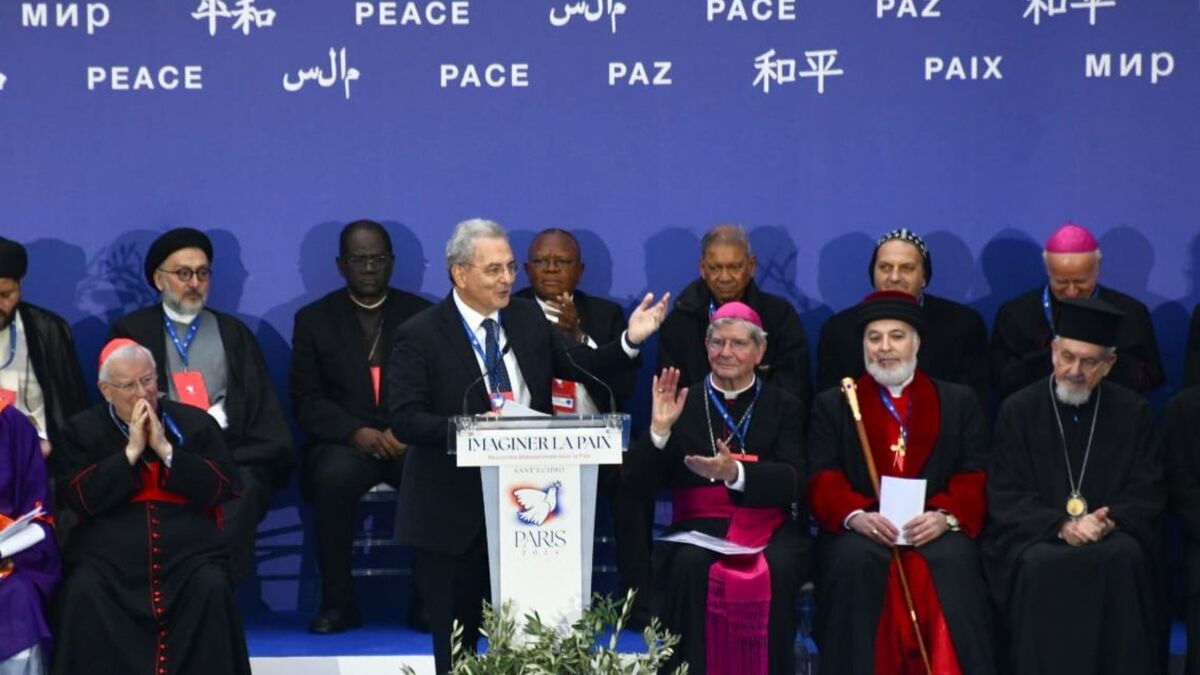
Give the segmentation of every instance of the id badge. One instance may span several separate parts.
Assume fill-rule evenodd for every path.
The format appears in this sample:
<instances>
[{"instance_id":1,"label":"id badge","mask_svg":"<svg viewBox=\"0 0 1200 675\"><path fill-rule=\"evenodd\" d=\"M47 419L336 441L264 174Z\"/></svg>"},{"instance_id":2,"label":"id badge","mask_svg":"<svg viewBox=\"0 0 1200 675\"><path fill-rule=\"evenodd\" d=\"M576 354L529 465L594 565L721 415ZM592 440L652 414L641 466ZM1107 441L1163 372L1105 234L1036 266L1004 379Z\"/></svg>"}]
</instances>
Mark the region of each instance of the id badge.
<instances>
[{"instance_id":1,"label":"id badge","mask_svg":"<svg viewBox=\"0 0 1200 675\"><path fill-rule=\"evenodd\" d=\"M171 374L179 402L193 406L207 411L211 406L209 397L202 373L198 371L184 371Z\"/></svg>"},{"instance_id":2,"label":"id badge","mask_svg":"<svg viewBox=\"0 0 1200 675\"><path fill-rule=\"evenodd\" d=\"M0 410L1 410L10 405L15 405L17 395L15 391L3 388L0 388Z\"/></svg>"},{"instance_id":3,"label":"id badge","mask_svg":"<svg viewBox=\"0 0 1200 675\"><path fill-rule=\"evenodd\" d=\"M375 403L377 407L380 404L381 380L381 366L370 366L370 372L373 388Z\"/></svg>"},{"instance_id":4,"label":"id badge","mask_svg":"<svg viewBox=\"0 0 1200 675\"><path fill-rule=\"evenodd\" d=\"M490 396L492 407L492 412L501 413L505 403L507 401L515 400L514 395L512 391L505 391L501 392L492 392Z\"/></svg>"},{"instance_id":5,"label":"id badge","mask_svg":"<svg viewBox=\"0 0 1200 675\"><path fill-rule=\"evenodd\" d=\"M759 461L759 456L755 454L746 454L732 453L732 457L737 460L743 462L754 463Z\"/></svg>"},{"instance_id":6,"label":"id badge","mask_svg":"<svg viewBox=\"0 0 1200 675\"><path fill-rule=\"evenodd\" d=\"M574 414L577 408L576 390L577 384L575 381L552 378L552 406L555 413Z\"/></svg>"}]
</instances>

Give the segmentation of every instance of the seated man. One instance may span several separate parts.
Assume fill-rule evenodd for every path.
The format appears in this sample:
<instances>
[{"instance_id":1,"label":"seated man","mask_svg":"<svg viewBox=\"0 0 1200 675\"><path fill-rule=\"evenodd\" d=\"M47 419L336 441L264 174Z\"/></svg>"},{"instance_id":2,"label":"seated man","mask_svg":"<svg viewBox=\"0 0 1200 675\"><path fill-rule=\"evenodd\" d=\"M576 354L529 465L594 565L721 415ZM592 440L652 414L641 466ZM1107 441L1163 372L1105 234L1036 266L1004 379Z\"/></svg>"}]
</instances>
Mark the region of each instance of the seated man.
<instances>
[{"instance_id":1,"label":"seated man","mask_svg":"<svg viewBox=\"0 0 1200 675\"><path fill-rule=\"evenodd\" d=\"M0 613L4 617L0 622L0 675L43 675L49 662L50 633L43 610L59 578L59 554L49 517L41 517L29 526L41 532L30 531L33 540L17 541L22 535L17 535L0 544ZM41 506L49 512L50 506L48 478L36 427L16 408L0 402L0 531L11 525L13 521Z\"/></svg>"},{"instance_id":2,"label":"seated man","mask_svg":"<svg viewBox=\"0 0 1200 675\"><path fill-rule=\"evenodd\" d=\"M711 374L689 388L678 389L680 371L668 367L654 380L651 434L634 445L624 467L627 483L648 497L664 484L673 488L674 510L672 532L696 531L745 546L767 546L761 553L726 556L694 544L659 542L652 556L656 586L651 610L669 630L683 638L667 670L685 661L691 673L794 674L795 602L798 587L808 578L810 544L802 524L794 519L794 505L802 503L805 475L801 399L757 377L755 370L766 351L766 337L759 314L742 302L730 301L715 310L705 339Z\"/></svg>"},{"instance_id":3,"label":"seated man","mask_svg":"<svg viewBox=\"0 0 1200 675\"><path fill-rule=\"evenodd\" d=\"M351 573L355 515L359 499L375 485L384 482L399 486L405 448L388 429L388 392L380 372L389 359L395 328L431 303L420 297L389 286L395 260L390 235L380 224L362 219L344 227L339 240L338 269L347 285L300 309L294 321L291 390L296 419L307 434L303 491L313 499L322 595L320 611L308 628L319 635L340 632L362 624Z\"/></svg>"},{"instance_id":4,"label":"seated man","mask_svg":"<svg viewBox=\"0 0 1200 675\"><path fill-rule=\"evenodd\" d=\"M1151 406L1137 393L1105 380L1117 360L1115 346L1123 315L1100 297L1061 301L1052 350L1054 372L1006 399L996 424L988 486L989 521L982 544L993 596L1010 633L1009 672L1031 675L1057 673L1088 675L1164 672L1160 647L1166 613L1160 598L1161 516L1166 496L1158 438Z\"/></svg>"},{"instance_id":5,"label":"seated man","mask_svg":"<svg viewBox=\"0 0 1200 675\"><path fill-rule=\"evenodd\" d=\"M128 339L111 340L100 355L99 388L105 401L71 418L54 456L58 493L81 517L65 550L66 572L57 600L53 672L59 675L108 675L193 673L197 675L250 673L248 656L230 580L229 553L220 532L221 504L237 494L237 472L217 423L201 409L159 398L156 366L150 351Z\"/></svg>"},{"instance_id":6,"label":"seated man","mask_svg":"<svg viewBox=\"0 0 1200 675\"><path fill-rule=\"evenodd\" d=\"M986 587L975 541L985 518L984 484L988 445L985 422L978 399L969 387L930 378L916 367L923 326L922 309L913 296L899 291L876 291L857 306L866 372L856 383L862 423L879 476L926 480L924 512L907 522L891 522L880 510L852 412L840 389L827 389L816 398L809 438L811 481L808 494L819 526L816 636L820 652L819 672L846 675L926 673L913 621L918 624L933 672L943 674L995 673ZM909 543L895 556L891 551L902 531Z\"/></svg>"}]
</instances>

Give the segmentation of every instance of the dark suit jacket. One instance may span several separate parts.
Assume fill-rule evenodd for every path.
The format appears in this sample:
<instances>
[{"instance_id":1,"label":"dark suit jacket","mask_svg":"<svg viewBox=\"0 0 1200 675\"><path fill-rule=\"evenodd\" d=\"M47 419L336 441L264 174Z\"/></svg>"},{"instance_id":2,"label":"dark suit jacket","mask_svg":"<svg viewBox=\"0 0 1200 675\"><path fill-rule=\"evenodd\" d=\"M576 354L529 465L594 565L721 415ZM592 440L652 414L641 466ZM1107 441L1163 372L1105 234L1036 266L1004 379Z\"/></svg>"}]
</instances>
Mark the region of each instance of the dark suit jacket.
<instances>
[{"instance_id":1,"label":"dark suit jacket","mask_svg":"<svg viewBox=\"0 0 1200 675\"><path fill-rule=\"evenodd\" d=\"M627 326L624 310L615 302L589 295L577 289L573 295L582 330L599 346L619 338ZM619 405L623 408L623 401L631 395L636 381L636 370L615 373L595 373L611 387ZM607 410L609 398L608 392L591 378L584 377L582 381L591 398L601 410ZM532 288L525 288L514 295L537 302Z\"/></svg>"},{"instance_id":2,"label":"dark suit jacket","mask_svg":"<svg viewBox=\"0 0 1200 675\"><path fill-rule=\"evenodd\" d=\"M291 366L290 391L295 417L307 436L307 444L324 443L348 443L354 432L363 426L382 430L388 427L387 405L389 389L387 379L383 378L380 387L380 405L376 405L368 364L368 348L363 338L355 306L343 287L300 309L295 317ZM424 298L392 288L381 310L384 316L379 342L380 362L385 369L390 355L394 333L401 324L432 304Z\"/></svg>"},{"instance_id":3,"label":"dark suit jacket","mask_svg":"<svg viewBox=\"0 0 1200 675\"><path fill-rule=\"evenodd\" d=\"M398 499L397 537L403 543L450 555L460 555L482 539L483 507L479 470L455 467L455 458L448 454L449 417L461 414L464 394L467 390L467 413L476 415L491 410L485 386L477 379L482 374L452 295L413 317L397 330L388 366L390 419L393 435L409 446ZM634 361L625 354L618 339L593 350L583 345L567 346L534 301L514 297L499 316L531 397L531 408L551 413L551 377L580 380L586 377L572 366L564 351L569 348L574 361L597 374L634 368Z\"/></svg>"},{"instance_id":4,"label":"dark suit jacket","mask_svg":"<svg viewBox=\"0 0 1200 675\"><path fill-rule=\"evenodd\" d=\"M16 307L26 331L28 352L33 370L43 394L48 439L56 446L62 430L71 417L87 408L89 404L88 391L77 356L75 344L69 325L57 314L22 300Z\"/></svg>"},{"instance_id":5,"label":"dark suit jacket","mask_svg":"<svg viewBox=\"0 0 1200 675\"><path fill-rule=\"evenodd\" d=\"M235 317L208 309L217 317L219 331L226 355L227 369L227 387L225 409L228 419L228 428L224 430L226 444L237 463L266 465L275 470L277 479L282 479L296 461L293 440L271 381L260 348L248 327ZM133 339L151 351L158 366L158 385L160 393L169 391L166 352L166 338L162 305L153 305L139 309L117 321L113 327L111 337L125 337Z\"/></svg>"}]
</instances>

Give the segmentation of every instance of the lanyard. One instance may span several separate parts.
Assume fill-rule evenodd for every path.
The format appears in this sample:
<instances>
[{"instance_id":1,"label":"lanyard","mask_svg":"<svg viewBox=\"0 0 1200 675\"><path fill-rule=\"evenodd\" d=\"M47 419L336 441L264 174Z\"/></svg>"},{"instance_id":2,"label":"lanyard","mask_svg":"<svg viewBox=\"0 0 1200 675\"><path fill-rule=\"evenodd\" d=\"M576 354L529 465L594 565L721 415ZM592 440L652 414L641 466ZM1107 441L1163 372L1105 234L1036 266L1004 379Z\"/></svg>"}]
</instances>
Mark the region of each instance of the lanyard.
<instances>
[{"instance_id":1,"label":"lanyard","mask_svg":"<svg viewBox=\"0 0 1200 675\"><path fill-rule=\"evenodd\" d=\"M710 299L709 304L709 319L711 320L712 315L715 313L717 308L714 301Z\"/></svg>"},{"instance_id":2,"label":"lanyard","mask_svg":"<svg viewBox=\"0 0 1200 675\"><path fill-rule=\"evenodd\" d=\"M164 313L164 321L165 327L180 357L185 369L189 367L188 351L197 334L200 324L201 315L197 315L190 325L185 340L181 342L173 322Z\"/></svg>"},{"instance_id":3,"label":"lanyard","mask_svg":"<svg viewBox=\"0 0 1200 675\"><path fill-rule=\"evenodd\" d=\"M907 447L909 425L914 405L912 397L909 402L904 420L901 420L900 416L886 388L882 386L878 386L879 395L883 404L889 413L900 426L900 435L903 445Z\"/></svg>"},{"instance_id":4,"label":"lanyard","mask_svg":"<svg viewBox=\"0 0 1200 675\"><path fill-rule=\"evenodd\" d=\"M16 318L14 315L11 321L10 320L9 329L10 348L7 359L0 369L5 369L12 363L15 357L17 336L15 326Z\"/></svg>"},{"instance_id":5,"label":"lanyard","mask_svg":"<svg viewBox=\"0 0 1200 675\"><path fill-rule=\"evenodd\" d=\"M162 421L169 431L177 437L180 446L184 445L184 437L174 421L165 410L162 413ZM127 439L130 433L129 426L116 415L114 405L110 403L109 408L110 416L113 421Z\"/></svg>"},{"instance_id":6,"label":"lanyard","mask_svg":"<svg viewBox=\"0 0 1200 675\"><path fill-rule=\"evenodd\" d=\"M1049 287L1048 285L1043 288L1042 301L1043 311L1052 335L1056 335L1056 330L1054 324L1051 307L1051 303Z\"/></svg>"},{"instance_id":7,"label":"lanyard","mask_svg":"<svg viewBox=\"0 0 1200 675\"><path fill-rule=\"evenodd\" d=\"M489 361L474 332L460 312L460 319L468 338L484 365L484 373L490 373L495 368L496 364ZM502 327L498 314L497 317L497 330ZM499 334L497 331L497 344L499 341ZM498 354L498 359L504 358Z\"/></svg>"},{"instance_id":8,"label":"lanyard","mask_svg":"<svg viewBox=\"0 0 1200 675\"><path fill-rule=\"evenodd\" d=\"M738 439L742 453L748 453L746 439L754 408L761 391L761 380L756 378L754 397L740 422L735 423L712 383L711 373L706 379L706 387L709 398L727 426Z\"/></svg>"}]
</instances>

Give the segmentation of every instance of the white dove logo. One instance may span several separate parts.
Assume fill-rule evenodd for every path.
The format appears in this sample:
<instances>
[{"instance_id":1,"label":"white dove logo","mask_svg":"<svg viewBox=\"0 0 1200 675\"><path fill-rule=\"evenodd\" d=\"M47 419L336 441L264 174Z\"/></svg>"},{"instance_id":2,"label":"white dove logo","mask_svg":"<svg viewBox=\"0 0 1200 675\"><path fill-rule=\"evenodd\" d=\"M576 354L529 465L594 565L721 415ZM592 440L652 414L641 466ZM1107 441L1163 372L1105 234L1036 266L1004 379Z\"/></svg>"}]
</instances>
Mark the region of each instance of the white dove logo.
<instances>
[{"instance_id":1,"label":"white dove logo","mask_svg":"<svg viewBox=\"0 0 1200 675\"><path fill-rule=\"evenodd\" d=\"M546 519L557 510L557 493L561 486L560 482L555 481L543 490L532 488L523 488L514 490L513 495L522 509L516 514L522 522L540 526L545 523Z\"/></svg>"}]
</instances>

